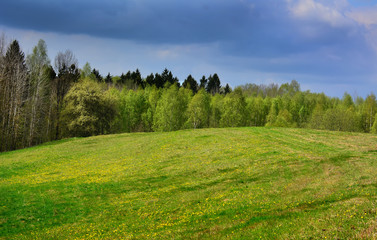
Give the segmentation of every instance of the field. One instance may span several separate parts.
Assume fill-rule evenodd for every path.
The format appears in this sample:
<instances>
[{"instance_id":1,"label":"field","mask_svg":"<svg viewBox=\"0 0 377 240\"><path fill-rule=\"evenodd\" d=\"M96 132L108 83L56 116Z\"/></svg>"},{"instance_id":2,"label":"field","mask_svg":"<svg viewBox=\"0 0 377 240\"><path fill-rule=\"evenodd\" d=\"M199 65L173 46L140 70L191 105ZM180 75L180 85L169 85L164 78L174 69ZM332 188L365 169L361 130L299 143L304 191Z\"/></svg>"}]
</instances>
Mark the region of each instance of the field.
<instances>
[{"instance_id":1,"label":"field","mask_svg":"<svg viewBox=\"0 0 377 240\"><path fill-rule=\"evenodd\" d=\"M232 129L213 129L189 130L165 133L136 133L71 139L54 142L27 149L0 154L0 238L7 239L252 239L377 239L377 136L367 134L320 131L301 129L256 128L236 128Z\"/></svg>"}]
</instances>

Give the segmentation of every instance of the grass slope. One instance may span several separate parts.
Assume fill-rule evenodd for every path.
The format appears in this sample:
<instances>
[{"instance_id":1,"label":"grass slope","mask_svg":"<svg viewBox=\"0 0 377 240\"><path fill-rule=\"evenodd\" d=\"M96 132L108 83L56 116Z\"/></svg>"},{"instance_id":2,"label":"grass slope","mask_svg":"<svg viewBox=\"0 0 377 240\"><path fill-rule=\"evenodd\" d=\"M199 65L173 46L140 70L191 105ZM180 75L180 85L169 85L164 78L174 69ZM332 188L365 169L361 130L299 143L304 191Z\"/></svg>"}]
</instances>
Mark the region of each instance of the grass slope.
<instances>
[{"instance_id":1,"label":"grass slope","mask_svg":"<svg viewBox=\"0 0 377 240\"><path fill-rule=\"evenodd\" d=\"M214 129L192 130L164 133L144 133L112 135L60 141L28 149L0 154L0 238L9 239L185 239L223 239L228 237L235 239L313 239L377 238L377 136L365 134L333 132L296 129L254 128L236 128L232 129Z\"/></svg>"}]
</instances>

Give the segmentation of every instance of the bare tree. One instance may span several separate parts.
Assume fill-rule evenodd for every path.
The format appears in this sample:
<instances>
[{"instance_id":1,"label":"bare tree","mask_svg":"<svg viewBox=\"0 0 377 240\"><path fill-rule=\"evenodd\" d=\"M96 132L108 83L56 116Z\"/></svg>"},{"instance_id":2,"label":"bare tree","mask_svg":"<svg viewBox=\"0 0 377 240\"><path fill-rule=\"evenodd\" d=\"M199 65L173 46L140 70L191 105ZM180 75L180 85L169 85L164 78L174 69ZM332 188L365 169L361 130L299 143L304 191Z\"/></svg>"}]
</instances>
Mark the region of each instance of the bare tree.
<instances>
[{"instance_id":1,"label":"bare tree","mask_svg":"<svg viewBox=\"0 0 377 240\"><path fill-rule=\"evenodd\" d=\"M55 72L60 73L65 70L74 65L77 67L78 67L78 61L71 50L67 50L63 53L64 52L59 52L55 58L54 64L55 68Z\"/></svg>"},{"instance_id":2,"label":"bare tree","mask_svg":"<svg viewBox=\"0 0 377 240\"><path fill-rule=\"evenodd\" d=\"M30 79L29 94L30 98L28 102L28 121L29 123L28 128L27 145L30 146L40 143L46 138L44 135L45 131L43 131L47 124L47 115L49 103L48 98L50 82L49 76L47 70L49 66L50 62L47 53L47 48L46 44L44 40L39 40L38 44L33 48L33 53L27 56L27 66L29 70L30 75Z\"/></svg>"},{"instance_id":3,"label":"bare tree","mask_svg":"<svg viewBox=\"0 0 377 240\"><path fill-rule=\"evenodd\" d=\"M56 126L55 139L58 139L60 134L60 114L64 97L69 90L73 82L75 82L79 79L80 75L79 71L77 67L78 62L71 50L66 50L64 53L60 52L58 54L55 58L55 70L58 74L58 76L53 82L52 91L54 92L56 101Z\"/></svg>"}]
</instances>

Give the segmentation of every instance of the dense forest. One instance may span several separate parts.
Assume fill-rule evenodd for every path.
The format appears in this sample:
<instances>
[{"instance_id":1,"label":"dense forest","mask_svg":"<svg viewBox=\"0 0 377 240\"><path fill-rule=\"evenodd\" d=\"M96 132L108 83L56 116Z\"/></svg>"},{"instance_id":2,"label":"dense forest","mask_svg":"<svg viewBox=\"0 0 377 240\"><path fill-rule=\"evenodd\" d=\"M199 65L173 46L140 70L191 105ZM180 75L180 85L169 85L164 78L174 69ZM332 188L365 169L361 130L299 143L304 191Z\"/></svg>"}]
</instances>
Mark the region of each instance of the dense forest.
<instances>
[{"instance_id":1,"label":"dense forest","mask_svg":"<svg viewBox=\"0 0 377 240\"><path fill-rule=\"evenodd\" d=\"M223 88L219 76L215 73L207 77L203 76L198 82L190 74L182 83L167 69L143 78L137 69L118 76L101 76L98 70L92 69L88 62L79 70L77 60L71 51L59 52L52 63L48 57L46 43L41 39L29 55L25 55L16 39L7 45L4 36L0 40L0 151L9 151L67 137L86 136L114 133L152 131L172 131L181 129L253 126L267 126L324 129L338 131L377 132L377 104L375 95L372 93L365 98L359 97L352 98L347 92L341 99L307 91L301 91L299 83L295 80L281 85L274 84L266 85L247 84L231 89L227 83Z\"/></svg>"}]
</instances>

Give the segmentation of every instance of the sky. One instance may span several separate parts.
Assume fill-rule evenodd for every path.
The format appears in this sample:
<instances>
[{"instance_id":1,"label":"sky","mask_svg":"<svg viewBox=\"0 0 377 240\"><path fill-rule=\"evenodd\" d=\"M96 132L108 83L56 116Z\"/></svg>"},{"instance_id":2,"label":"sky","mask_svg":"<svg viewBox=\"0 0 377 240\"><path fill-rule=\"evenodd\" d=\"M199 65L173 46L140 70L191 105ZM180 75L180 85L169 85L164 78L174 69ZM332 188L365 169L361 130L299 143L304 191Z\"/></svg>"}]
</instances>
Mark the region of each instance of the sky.
<instances>
[{"instance_id":1,"label":"sky","mask_svg":"<svg viewBox=\"0 0 377 240\"><path fill-rule=\"evenodd\" d=\"M17 39L25 53L30 54L40 38L46 41L50 58L52 63L57 53L69 49L74 53L81 67L88 61L92 68L98 69L102 75L117 75L139 69L144 78L151 73L161 73L166 67L182 81L190 74L198 81L203 75L218 74L224 86L227 82L232 88L246 83L265 84L276 83L280 84L296 80L301 84L301 89L313 92L323 92L329 96L340 97L346 92L352 95L365 97L372 92L377 93L377 0L194 0L188 1L164 0L2 0L0 10L0 32L4 33L8 40Z\"/></svg>"}]
</instances>

